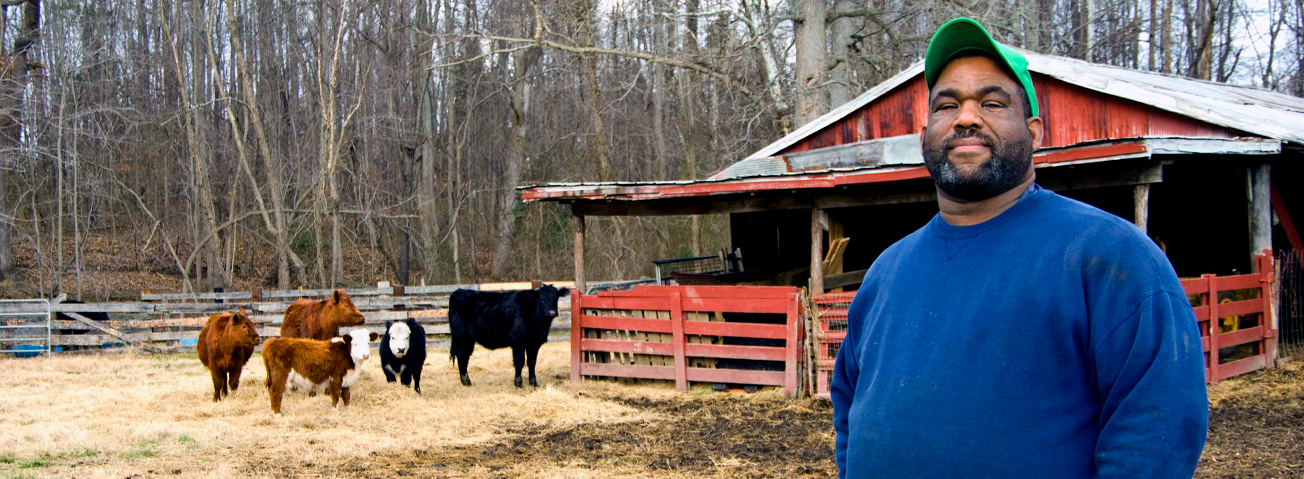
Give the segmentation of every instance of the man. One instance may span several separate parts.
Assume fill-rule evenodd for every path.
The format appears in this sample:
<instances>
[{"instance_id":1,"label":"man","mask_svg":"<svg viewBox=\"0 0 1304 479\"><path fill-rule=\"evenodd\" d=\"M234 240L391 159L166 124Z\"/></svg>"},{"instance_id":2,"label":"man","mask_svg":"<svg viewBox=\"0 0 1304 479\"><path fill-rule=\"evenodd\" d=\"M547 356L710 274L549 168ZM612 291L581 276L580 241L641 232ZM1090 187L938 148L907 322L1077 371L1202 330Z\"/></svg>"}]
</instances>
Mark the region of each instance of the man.
<instances>
[{"instance_id":1,"label":"man","mask_svg":"<svg viewBox=\"0 0 1304 479\"><path fill-rule=\"evenodd\" d=\"M1208 421L1201 338L1190 305L1170 264L1152 242L1127 221L1036 186L1031 156L1044 137L1026 58L992 39L977 22L962 18L946 23L932 38L924 64L929 93L929 116L921 137L925 163L935 183L940 211L927 225L888 248L873 264L850 308L847 336L838 356L831 389L840 477L949 477L1118 478L1191 477L1203 447Z\"/></svg>"}]
</instances>

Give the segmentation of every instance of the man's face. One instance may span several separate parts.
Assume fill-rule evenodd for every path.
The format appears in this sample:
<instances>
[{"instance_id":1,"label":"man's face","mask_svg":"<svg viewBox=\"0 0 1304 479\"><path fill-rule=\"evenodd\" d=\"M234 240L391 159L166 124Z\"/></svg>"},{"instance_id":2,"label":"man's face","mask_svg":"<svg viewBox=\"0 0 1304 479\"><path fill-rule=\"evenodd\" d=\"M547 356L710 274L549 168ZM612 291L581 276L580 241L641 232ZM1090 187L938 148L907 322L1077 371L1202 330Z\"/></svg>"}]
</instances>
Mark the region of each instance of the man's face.
<instances>
[{"instance_id":1,"label":"man's face","mask_svg":"<svg viewBox=\"0 0 1304 479\"><path fill-rule=\"evenodd\" d=\"M1037 118L1027 119L1024 115L1024 106L1017 83L990 57L963 57L950 62L939 76L931 91L928 122L921 136L923 154L926 166L939 189L948 196L960 201L975 201L990 198L1016 187L1032 175L1031 162L1032 152L1041 145L1041 121Z\"/></svg>"}]
</instances>

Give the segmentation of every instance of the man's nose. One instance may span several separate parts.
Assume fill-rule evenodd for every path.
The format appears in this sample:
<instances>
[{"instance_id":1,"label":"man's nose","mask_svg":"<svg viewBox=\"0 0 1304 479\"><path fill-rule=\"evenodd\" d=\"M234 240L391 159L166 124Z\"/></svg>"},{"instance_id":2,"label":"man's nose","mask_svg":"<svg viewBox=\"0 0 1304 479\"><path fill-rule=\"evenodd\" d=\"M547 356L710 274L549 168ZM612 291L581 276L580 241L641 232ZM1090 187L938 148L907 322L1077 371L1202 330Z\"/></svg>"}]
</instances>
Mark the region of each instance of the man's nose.
<instances>
[{"instance_id":1,"label":"man's nose","mask_svg":"<svg viewBox=\"0 0 1304 479\"><path fill-rule=\"evenodd\" d=\"M983 126L981 103L977 101L964 101L959 106L954 126L957 128L971 128Z\"/></svg>"}]
</instances>

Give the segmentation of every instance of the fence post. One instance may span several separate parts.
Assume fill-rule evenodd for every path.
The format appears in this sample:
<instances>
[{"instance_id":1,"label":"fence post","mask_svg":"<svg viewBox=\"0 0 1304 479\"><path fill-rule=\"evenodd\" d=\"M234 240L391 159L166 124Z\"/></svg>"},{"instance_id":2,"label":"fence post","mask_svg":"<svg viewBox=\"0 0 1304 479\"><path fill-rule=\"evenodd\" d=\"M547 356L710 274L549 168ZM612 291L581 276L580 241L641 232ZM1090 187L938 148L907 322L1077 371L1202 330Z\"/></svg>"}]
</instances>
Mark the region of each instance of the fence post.
<instances>
[{"instance_id":1,"label":"fence post","mask_svg":"<svg viewBox=\"0 0 1304 479\"><path fill-rule=\"evenodd\" d=\"M684 391L688 390L688 382L686 377L687 363L685 352L684 318L682 296L679 291L671 293L671 306L672 346L674 356L675 382L677 390Z\"/></svg>"},{"instance_id":2,"label":"fence post","mask_svg":"<svg viewBox=\"0 0 1304 479\"><path fill-rule=\"evenodd\" d=\"M581 304L582 293L578 291L572 293L571 303L571 320L572 324L571 339L571 381L577 383L581 381L581 367L582 353L581 346L583 325L582 324L583 310Z\"/></svg>"},{"instance_id":3,"label":"fence post","mask_svg":"<svg viewBox=\"0 0 1304 479\"><path fill-rule=\"evenodd\" d=\"M799 376L798 372L802 348L801 349L800 333L802 326L799 310L802 295L799 291L788 295L789 299L787 317L788 333L785 342L786 347L785 376L785 395L789 398L797 398L798 380Z\"/></svg>"},{"instance_id":4,"label":"fence post","mask_svg":"<svg viewBox=\"0 0 1304 479\"><path fill-rule=\"evenodd\" d=\"M1276 268L1274 258L1271 250L1264 250L1257 262L1258 271L1261 276L1260 283L1260 297L1264 303L1261 323L1264 333L1260 353L1265 355L1265 368L1275 368L1275 363L1277 359L1277 328L1278 324L1275 298Z\"/></svg>"},{"instance_id":5,"label":"fence post","mask_svg":"<svg viewBox=\"0 0 1304 479\"><path fill-rule=\"evenodd\" d=\"M1210 347L1208 365L1210 384L1215 385L1219 382L1218 367L1220 359L1218 335L1221 323L1221 318L1219 314L1218 299L1217 274L1205 274L1201 276L1206 279L1207 286L1206 301L1210 313L1209 328Z\"/></svg>"}]
</instances>

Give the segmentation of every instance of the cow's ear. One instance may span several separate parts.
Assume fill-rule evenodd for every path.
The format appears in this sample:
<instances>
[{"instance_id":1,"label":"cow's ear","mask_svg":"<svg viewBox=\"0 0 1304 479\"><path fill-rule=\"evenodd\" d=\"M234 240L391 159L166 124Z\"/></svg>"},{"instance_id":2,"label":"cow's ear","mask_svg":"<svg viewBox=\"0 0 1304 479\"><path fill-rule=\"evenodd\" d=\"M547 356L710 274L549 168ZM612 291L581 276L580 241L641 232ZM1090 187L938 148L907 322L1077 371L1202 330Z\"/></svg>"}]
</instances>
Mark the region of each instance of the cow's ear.
<instances>
[{"instance_id":1,"label":"cow's ear","mask_svg":"<svg viewBox=\"0 0 1304 479\"><path fill-rule=\"evenodd\" d=\"M559 290L558 291L558 297L567 297L570 292L571 291L567 288L564 287Z\"/></svg>"},{"instance_id":2,"label":"cow's ear","mask_svg":"<svg viewBox=\"0 0 1304 479\"><path fill-rule=\"evenodd\" d=\"M374 332L370 332L369 336L369 340L372 341L376 341L379 337L378 333Z\"/></svg>"},{"instance_id":3,"label":"cow's ear","mask_svg":"<svg viewBox=\"0 0 1304 479\"><path fill-rule=\"evenodd\" d=\"M343 291L338 289L333 292L331 302L332 300L332 304L337 304L341 303L342 299Z\"/></svg>"},{"instance_id":4,"label":"cow's ear","mask_svg":"<svg viewBox=\"0 0 1304 479\"><path fill-rule=\"evenodd\" d=\"M392 326L394 322L395 321L389 320L385 322L385 326L384 327L386 332L388 332Z\"/></svg>"},{"instance_id":5,"label":"cow's ear","mask_svg":"<svg viewBox=\"0 0 1304 479\"><path fill-rule=\"evenodd\" d=\"M239 308L239 313L241 316L245 316L246 314L245 309L243 308Z\"/></svg>"}]
</instances>

